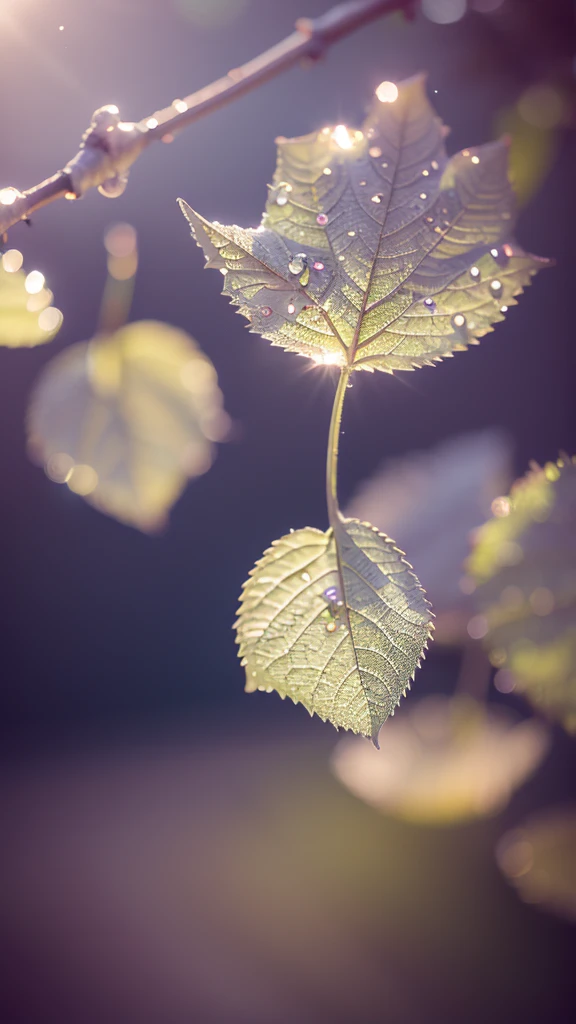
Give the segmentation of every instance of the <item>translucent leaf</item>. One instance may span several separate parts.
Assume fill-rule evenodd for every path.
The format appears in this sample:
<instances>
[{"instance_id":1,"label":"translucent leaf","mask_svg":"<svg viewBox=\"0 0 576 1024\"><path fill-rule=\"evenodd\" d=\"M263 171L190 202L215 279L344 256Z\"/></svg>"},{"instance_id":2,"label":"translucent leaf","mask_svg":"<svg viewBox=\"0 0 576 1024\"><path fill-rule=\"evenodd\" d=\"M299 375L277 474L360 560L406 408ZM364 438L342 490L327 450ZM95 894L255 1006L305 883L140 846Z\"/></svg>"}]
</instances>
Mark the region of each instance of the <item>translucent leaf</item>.
<instances>
[{"instance_id":1,"label":"translucent leaf","mask_svg":"<svg viewBox=\"0 0 576 1024\"><path fill-rule=\"evenodd\" d=\"M385 525L403 550L408 551L436 614L435 641L451 643L467 637L466 626L471 614L471 598L461 588L465 560L469 552L471 532L482 524L490 513L491 502L508 487L512 478L510 445L504 436L491 430L449 439L429 451L412 453L386 462L371 479L362 484L347 510L348 515L370 521L380 528Z\"/></svg>"},{"instance_id":2,"label":"translucent leaf","mask_svg":"<svg viewBox=\"0 0 576 1024\"><path fill-rule=\"evenodd\" d=\"M44 278L37 270L28 275L21 269L22 255L16 250L7 250L0 261L0 345L10 347L31 347L51 341L59 329L63 319L60 311L51 305L53 298L52 292L44 286Z\"/></svg>"},{"instance_id":3,"label":"translucent leaf","mask_svg":"<svg viewBox=\"0 0 576 1024\"><path fill-rule=\"evenodd\" d=\"M525 253L510 238L515 202L507 174L507 148L504 142L493 143L446 157L443 127L427 100L422 75L399 84L395 101L382 103L376 96L362 132L350 131L342 125L293 140L279 139L277 166L261 225L254 230L208 222L180 201L198 243L204 249L208 266L220 269L225 277L223 291L251 322L251 330L285 348L320 361L391 372L429 364L466 347L491 330L544 261Z\"/></svg>"},{"instance_id":4,"label":"translucent leaf","mask_svg":"<svg viewBox=\"0 0 576 1024\"><path fill-rule=\"evenodd\" d=\"M516 888L520 896L524 901L576 922L576 813L573 807L569 809L548 811L528 820L524 825L505 834L498 844L496 852L497 861L503 873Z\"/></svg>"},{"instance_id":5,"label":"translucent leaf","mask_svg":"<svg viewBox=\"0 0 576 1024\"><path fill-rule=\"evenodd\" d=\"M382 750L376 751L362 740L350 738L340 741L333 755L333 768L338 778L357 796L378 809L407 820L432 825L447 825L496 813L507 804L512 794L539 765L549 746L548 731L538 720L528 720L517 723L501 708L486 707L467 697L450 698L436 695L422 700L393 722L387 723L382 734Z\"/></svg>"},{"instance_id":6,"label":"translucent leaf","mask_svg":"<svg viewBox=\"0 0 576 1024\"><path fill-rule=\"evenodd\" d=\"M212 463L214 441L221 439L228 423L213 366L184 332L162 323L143 321L127 325L113 334L73 346L56 357L43 372L34 393L29 412L29 444L32 456L44 464L49 476L87 499L96 508L126 523L148 531L159 528L190 477L204 473Z\"/></svg>"},{"instance_id":7,"label":"translucent leaf","mask_svg":"<svg viewBox=\"0 0 576 1024\"><path fill-rule=\"evenodd\" d=\"M477 584L475 596L478 609L485 622L484 633L493 663L511 676L516 685L538 708L561 721L569 730L576 730L576 464L567 457L542 468L535 467L514 486L509 497L500 499L495 517L478 530L475 547L468 562L468 570Z\"/></svg>"},{"instance_id":8,"label":"translucent leaf","mask_svg":"<svg viewBox=\"0 0 576 1024\"><path fill-rule=\"evenodd\" d=\"M297 530L276 541L254 568L243 590L236 633L246 671L246 690L276 690L336 726L371 736L375 742L382 722L393 713L420 662L431 628L429 607L419 583L395 543L368 524L343 518L325 533L311 528Z\"/></svg>"}]
</instances>

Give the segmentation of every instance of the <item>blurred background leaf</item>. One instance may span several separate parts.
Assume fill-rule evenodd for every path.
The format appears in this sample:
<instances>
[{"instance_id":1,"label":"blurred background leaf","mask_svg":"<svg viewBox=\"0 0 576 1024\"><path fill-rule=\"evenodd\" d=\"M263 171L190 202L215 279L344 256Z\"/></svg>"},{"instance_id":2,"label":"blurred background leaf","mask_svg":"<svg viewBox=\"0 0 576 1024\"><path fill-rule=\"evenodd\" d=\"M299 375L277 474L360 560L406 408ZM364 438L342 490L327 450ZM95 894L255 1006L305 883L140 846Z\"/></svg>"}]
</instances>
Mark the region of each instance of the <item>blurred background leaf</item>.
<instances>
[{"instance_id":1,"label":"blurred background leaf","mask_svg":"<svg viewBox=\"0 0 576 1024\"><path fill-rule=\"evenodd\" d=\"M229 426L213 366L188 335L174 327L152 321L139 321L85 344L74 345L56 357L43 372L32 397L28 415L29 449L33 458L43 464L48 476L86 499L98 509L144 531L155 531L165 524L168 511L182 491L188 479L206 472L213 459L213 442L223 439Z\"/></svg>"},{"instance_id":2,"label":"blurred background leaf","mask_svg":"<svg viewBox=\"0 0 576 1024\"><path fill-rule=\"evenodd\" d=\"M531 817L519 827L509 831L499 841L496 851L497 861L503 873L524 901L576 922L576 809L571 806L544 811Z\"/></svg>"},{"instance_id":3,"label":"blurred background leaf","mask_svg":"<svg viewBox=\"0 0 576 1024\"><path fill-rule=\"evenodd\" d=\"M382 728L379 752L362 739L348 738L341 740L334 752L332 763L336 776L356 795L379 810L405 820L430 825L449 825L497 813L506 805L512 794L536 769L549 749L547 729L535 719L517 722L510 712L493 706L487 707L467 696L448 697L435 695L420 700Z\"/></svg>"},{"instance_id":4,"label":"blurred background leaf","mask_svg":"<svg viewBox=\"0 0 576 1024\"><path fill-rule=\"evenodd\" d=\"M495 498L508 488L512 475L511 463L512 457L511 442L501 431L483 431L449 439L429 450L386 461L371 479L361 484L347 509L347 514L372 523L391 535L402 550L406 552L431 602L436 617L434 638L437 643L458 644L467 640L466 626L471 612L471 598L461 589L465 560L469 552L471 534L485 519Z\"/></svg>"},{"instance_id":5,"label":"blurred background leaf","mask_svg":"<svg viewBox=\"0 0 576 1024\"><path fill-rule=\"evenodd\" d=\"M477 587L474 593L478 614L475 618L475 636L484 638L492 662L508 680L508 689L517 688L540 710L563 723L570 732L576 729L576 462L567 456L542 468L535 466L514 485L508 498L503 497L494 506L495 516L477 531L475 546L468 562L468 570Z\"/></svg>"}]
</instances>

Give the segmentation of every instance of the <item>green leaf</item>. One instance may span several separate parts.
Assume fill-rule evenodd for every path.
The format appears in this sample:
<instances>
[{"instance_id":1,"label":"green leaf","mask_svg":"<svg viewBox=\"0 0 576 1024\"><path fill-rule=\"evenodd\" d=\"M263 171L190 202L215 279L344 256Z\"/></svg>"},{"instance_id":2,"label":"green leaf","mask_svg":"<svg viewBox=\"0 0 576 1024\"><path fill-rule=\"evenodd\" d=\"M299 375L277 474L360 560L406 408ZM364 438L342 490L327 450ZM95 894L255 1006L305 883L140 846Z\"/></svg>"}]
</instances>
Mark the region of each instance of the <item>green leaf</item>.
<instances>
[{"instance_id":1,"label":"green leaf","mask_svg":"<svg viewBox=\"0 0 576 1024\"><path fill-rule=\"evenodd\" d=\"M29 447L33 458L43 464L51 479L63 483L101 511L145 531L157 530L165 523L168 511L190 478L206 472L213 459L213 442L221 439L228 425L214 368L187 334L162 322L142 321L132 323L113 333L67 349L48 364L35 389L29 411Z\"/></svg>"},{"instance_id":2,"label":"green leaf","mask_svg":"<svg viewBox=\"0 0 576 1024\"><path fill-rule=\"evenodd\" d=\"M507 175L507 145L499 142L463 151L448 159L443 142L445 131L426 98L424 78L419 75L400 84L395 102L382 102L376 97L361 133L339 126L293 140L279 140L277 166L261 225L254 230L208 222L180 200L181 208L207 258L207 265L221 270L225 276L223 291L250 321L251 330L285 348L318 361L388 372L428 365L472 344L492 329L538 269L548 261L526 254L510 239L515 201Z\"/></svg>"},{"instance_id":3,"label":"green leaf","mask_svg":"<svg viewBox=\"0 0 576 1024\"><path fill-rule=\"evenodd\" d=\"M51 305L53 298L52 292L44 286L43 277L37 271L28 276L21 268L22 256L17 250L7 250L0 261L0 345L8 347L31 347L51 341L60 328L63 319L60 311Z\"/></svg>"},{"instance_id":4,"label":"green leaf","mask_svg":"<svg viewBox=\"0 0 576 1024\"><path fill-rule=\"evenodd\" d=\"M237 637L246 671L246 690L276 690L336 726L371 736L376 744L379 729L405 693L418 666L431 631L430 609L418 580L392 540L366 523L342 518L325 533L312 528L299 529L276 541L254 568L243 590L237 625Z\"/></svg>"},{"instance_id":5,"label":"green leaf","mask_svg":"<svg viewBox=\"0 0 576 1024\"><path fill-rule=\"evenodd\" d=\"M550 745L549 732L543 723L534 718L518 722L507 709L484 705L464 695L449 697L437 694L421 700L392 722L387 723L382 734L382 750L379 754L359 738L345 738L337 745L333 757L333 770L342 783L356 795L381 811L405 820L433 826L449 825L497 813L508 803L512 794L536 769L543 759Z\"/></svg>"},{"instance_id":6,"label":"green leaf","mask_svg":"<svg viewBox=\"0 0 576 1024\"><path fill-rule=\"evenodd\" d=\"M510 496L497 499L494 505L497 514L477 532L475 546L466 566L477 585L475 596L477 607L484 620L485 641L494 665L511 676L510 682L537 707L552 717L560 720L569 731L576 730L576 461L565 456L556 463L548 463L543 469L536 466L513 487Z\"/></svg>"}]
</instances>

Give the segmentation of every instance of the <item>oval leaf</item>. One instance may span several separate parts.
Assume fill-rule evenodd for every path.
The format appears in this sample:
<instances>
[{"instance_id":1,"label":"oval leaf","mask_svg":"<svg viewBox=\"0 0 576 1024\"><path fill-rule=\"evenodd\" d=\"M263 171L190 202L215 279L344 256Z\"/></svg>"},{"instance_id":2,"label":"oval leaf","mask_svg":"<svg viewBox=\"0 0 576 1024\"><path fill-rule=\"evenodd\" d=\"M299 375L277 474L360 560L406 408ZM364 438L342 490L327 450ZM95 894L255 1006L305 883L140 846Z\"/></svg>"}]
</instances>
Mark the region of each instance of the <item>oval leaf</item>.
<instances>
[{"instance_id":1,"label":"oval leaf","mask_svg":"<svg viewBox=\"0 0 576 1024\"><path fill-rule=\"evenodd\" d=\"M517 687L541 710L562 722L571 732L576 729L576 461L565 457L542 468L536 466L514 486L509 497L496 502L497 515L477 531L475 547L468 561L468 570L477 584L475 598L479 612L484 618L485 641L495 665L510 673Z\"/></svg>"},{"instance_id":2,"label":"oval leaf","mask_svg":"<svg viewBox=\"0 0 576 1024\"><path fill-rule=\"evenodd\" d=\"M349 738L338 743L333 758L333 768L340 781L357 796L378 809L402 819L429 825L448 825L496 813L506 805L513 793L537 768L549 748L549 735L544 725L535 719L516 722L505 709L484 706L468 697L449 698L437 695L421 700L398 719L387 724L384 730L382 751L377 752L362 740Z\"/></svg>"},{"instance_id":3,"label":"oval leaf","mask_svg":"<svg viewBox=\"0 0 576 1024\"><path fill-rule=\"evenodd\" d=\"M312 528L297 530L276 541L254 568L243 590L237 625L237 639L246 672L246 690L276 690L283 698L287 696L334 725L372 737L376 744L379 728L394 710L419 665L431 630L430 609L418 580L392 540L368 524L347 518L325 533Z\"/></svg>"},{"instance_id":4,"label":"oval leaf","mask_svg":"<svg viewBox=\"0 0 576 1024\"><path fill-rule=\"evenodd\" d=\"M376 97L361 133L339 125L299 139L279 140L277 167L261 226L254 230L208 222L180 201L198 244L204 249L208 266L221 269L225 276L223 291L251 322L251 330L287 349L320 361L389 372L429 365L475 342L493 328L539 267L548 262L526 254L510 240L515 202L507 174L507 145L501 141L446 157L444 131L426 97L424 77L418 76L399 84L396 101L383 103Z\"/></svg>"},{"instance_id":5,"label":"oval leaf","mask_svg":"<svg viewBox=\"0 0 576 1024\"><path fill-rule=\"evenodd\" d=\"M32 456L43 463L50 478L64 482L98 509L130 525L149 531L159 528L190 477L204 473L212 465L213 441L221 439L228 423L213 366L184 332L162 323L143 321L128 325L109 336L73 346L56 357L43 372L33 396L29 412L29 443Z\"/></svg>"},{"instance_id":6,"label":"oval leaf","mask_svg":"<svg viewBox=\"0 0 576 1024\"><path fill-rule=\"evenodd\" d=\"M6 267L20 266L22 258L18 250L9 250L0 261L0 345L10 347L31 347L51 341L60 328L63 319L60 311L51 305L53 298L52 292L44 286L43 277L37 272L28 275L21 269L7 271Z\"/></svg>"}]
</instances>

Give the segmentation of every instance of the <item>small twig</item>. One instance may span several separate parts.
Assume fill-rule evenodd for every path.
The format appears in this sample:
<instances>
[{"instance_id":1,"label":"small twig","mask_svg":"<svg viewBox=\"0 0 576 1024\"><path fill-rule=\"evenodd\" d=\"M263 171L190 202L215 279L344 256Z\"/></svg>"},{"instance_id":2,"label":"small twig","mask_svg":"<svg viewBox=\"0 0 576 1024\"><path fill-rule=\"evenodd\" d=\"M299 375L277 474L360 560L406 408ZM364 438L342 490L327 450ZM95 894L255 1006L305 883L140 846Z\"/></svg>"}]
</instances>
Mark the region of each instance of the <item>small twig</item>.
<instances>
[{"instance_id":1,"label":"small twig","mask_svg":"<svg viewBox=\"0 0 576 1024\"><path fill-rule=\"evenodd\" d=\"M121 194L125 187L129 170L140 154L151 142L159 140L171 141L173 136L198 119L234 100L305 59L315 60L322 56L330 46L355 30L386 14L402 11L409 17L413 14L417 0L370 0L370 2L352 2L340 4L316 19L299 19L295 32L269 50L206 87L135 123L122 121L117 108L112 106L102 107L93 114L90 127L85 133L78 153L64 168L38 185L22 193L15 189L6 188L0 191L0 238L18 221L27 220L32 212L59 198L77 199L94 186L110 198Z\"/></svg>"}]
</instances>

